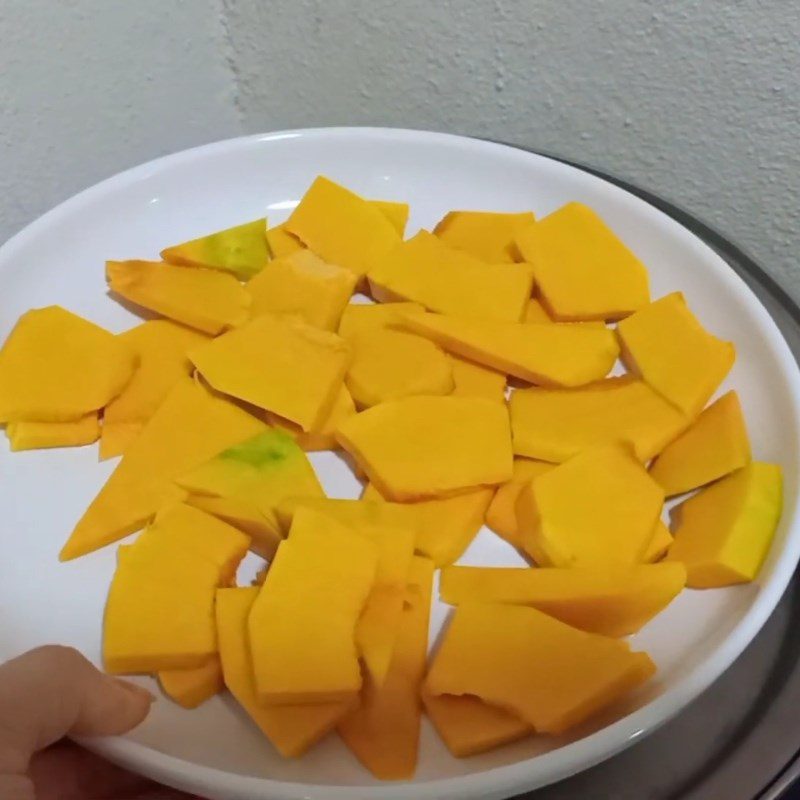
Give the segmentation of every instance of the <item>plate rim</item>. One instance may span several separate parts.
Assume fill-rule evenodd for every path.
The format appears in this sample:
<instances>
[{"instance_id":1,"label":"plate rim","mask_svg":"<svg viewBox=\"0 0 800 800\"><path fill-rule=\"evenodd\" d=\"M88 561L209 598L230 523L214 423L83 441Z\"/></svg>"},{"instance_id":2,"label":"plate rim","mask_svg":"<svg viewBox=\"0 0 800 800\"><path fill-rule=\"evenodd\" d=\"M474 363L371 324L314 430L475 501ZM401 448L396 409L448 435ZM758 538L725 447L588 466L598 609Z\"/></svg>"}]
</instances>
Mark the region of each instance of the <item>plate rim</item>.
<instances>
[{"instance_id":1,"label":"plate rim","mask_svg":"<svg viewBox=\"0 0 800 800\"><path fill-rule=\"evenodd\" d=\"M785 545L768 583L764 585L747 611L722 643L705 657L690 674L648 704L584 738L544 754L477 773L421 782L357 786L298 783L236 774L168 755L123 737L80 739L82 745L114 762L166 784L190 791L223 793L232 800L299 800L435 800L448 800L472 796L490 800L545 786L604 761L663 725L698 696L732 664L759 631L782 596L800 559L800 532L798 528L798 497L784 507L788 530ZM800 400L800 370L782 333L758 297L728 263L692 231L648 201L612 181L555 156L541 154L515 145L444 132L375 126L322 126L261 133L229 138L167 154L115 174L66 199L24 227L0 246L0 262L7 259L61 216L71 214L107 191L115 191L171 165L258 143L297 138L362 136L422 140L484 150L513 151L531 158L554 163L604 185L610 191L632 197L657 213L671 233L711 256L728 271L736 289L750 297L754 312L770 332L775 357L779 359L795 401Z\"/></svg>"}]
</instances>

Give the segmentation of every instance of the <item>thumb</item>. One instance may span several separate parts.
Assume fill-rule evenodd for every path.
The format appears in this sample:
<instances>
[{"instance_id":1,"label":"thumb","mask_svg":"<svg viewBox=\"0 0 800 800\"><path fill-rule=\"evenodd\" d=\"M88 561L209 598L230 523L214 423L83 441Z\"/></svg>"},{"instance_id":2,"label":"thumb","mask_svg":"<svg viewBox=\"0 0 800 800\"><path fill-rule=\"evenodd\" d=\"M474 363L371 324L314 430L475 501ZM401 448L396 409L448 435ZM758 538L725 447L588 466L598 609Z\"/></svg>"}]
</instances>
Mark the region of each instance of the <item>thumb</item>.
<instances>
[{"instance_id":1,"label":"thumb","mask_svg":"<svg viewBox=\"0 0 800 800\"><path fill-rule=\"evenodd\" d=\"M29 652L0 666L0 773L24 773L33 754L67 735L111 735L123 733L138 725L147 715L154 698L147 690L104 674L74 649L60 646L45 646Z\"/></svg>"}]
</instances>

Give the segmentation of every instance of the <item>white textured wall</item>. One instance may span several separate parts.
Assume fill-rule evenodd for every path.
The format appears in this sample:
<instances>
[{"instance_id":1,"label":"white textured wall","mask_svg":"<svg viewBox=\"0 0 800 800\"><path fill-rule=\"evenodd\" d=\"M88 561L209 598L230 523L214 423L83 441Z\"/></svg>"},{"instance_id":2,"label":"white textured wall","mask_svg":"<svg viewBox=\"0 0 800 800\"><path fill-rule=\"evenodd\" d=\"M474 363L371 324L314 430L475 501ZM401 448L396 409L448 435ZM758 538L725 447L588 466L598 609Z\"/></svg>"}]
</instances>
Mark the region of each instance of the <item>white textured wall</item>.
<instances>
[{"instance_id":1,"label":"white textured wall","mask_svg":"<svg viewBox=\"0 0 800 800\"><path fill-rule=\"evenodd\" d=\"M0 234L8 233L69 193L121 167L181 147L235 133L307 125L370 123L449 130L512 141L592 163L637 181L683 204L739 240L800 295L796 254L800 248L800 78L800 4L787 0L347 0L74 0L57 4L42 0L0 4Z\"/></svg>"},{"instance_id":2,"label":"white textured wall","mask_svg":"<svg viewBox=\"0 0 800 800\"><path fill-rule=\"evenodd\" d=\"M234 87L224 55L226 44L217 1L211 0L0 0L0 241L59 201L118 171L171 151L240 133Z\"/></svg>"}]
</instances>

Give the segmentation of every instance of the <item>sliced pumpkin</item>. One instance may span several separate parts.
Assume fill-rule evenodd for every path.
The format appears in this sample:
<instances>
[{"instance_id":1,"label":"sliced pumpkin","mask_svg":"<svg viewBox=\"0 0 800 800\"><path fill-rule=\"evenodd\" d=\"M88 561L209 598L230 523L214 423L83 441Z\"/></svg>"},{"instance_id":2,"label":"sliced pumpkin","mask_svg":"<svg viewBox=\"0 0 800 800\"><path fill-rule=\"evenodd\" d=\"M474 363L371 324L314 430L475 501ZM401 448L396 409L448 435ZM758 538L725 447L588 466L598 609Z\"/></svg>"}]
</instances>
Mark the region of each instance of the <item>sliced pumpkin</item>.
<instances>
[{"instance_id":1,"label":"sliced pumpkin","mask_svg":"<svg viewBox=\"0 0 800 800\"><path fill-rule=\"evenodd\" d=\"M174 670L163 670L158 673L158 680L164 692L177 704L188 709L194 709L223 690L224 686L221 663L218 657L214 656L205 664L194 669Z\"/></svg>"},{"instance_id":2,"label":"sliced pumpkin","mask_svg":"<svg viewBox=\"0 0 800 800\"><path fill-rule=\"evenodd\" d=\"M217 518L195 507L182 503L177 503L163 507L156 515L153 523L142 533L137 542L142 547L150 538L159 542L170 541L185 549L189 558L191 554L212 560L220 569L220 579L223 584L231 583L235 578L237 568L247 552L250 544L249 537L239 530Z\"/></svg>"},{"instance_id":3,"label":"sliced pumpkin","mask_svg":"<svg viewBox=\"0 0 800 800\"><path fill-rule=\"evenodd\" d=\"M338 724L338 731L349 748L374 776L383 780L401 780L411 778L415 772L419 743L421 711L419 693L426 666L433 571L433 565L429 560L418 557L412 560L408 581L408 601L402 611L396 641L386 676L380 684L368 675L362 689L359 704Z\"/></svg>"},{"instance_id":4,"label":"sliced pumpkin","mask_svg":"<svg viewBox=\"0 0 800 800\"><path fill-rule=\"evenodd\" d=\"M309 248L328 262L349 269L358 277L363 276L375 262L400 240L396 228L379 209L360 196L325 177L318 176L284 224L286 230L297 237Z\"/></svg>"},{"instance_id":5,"label":"sliced pumpkin","mask_svg":"<svg viewBox=\"0 0 800 800\"><path fill-rule=\"evenodd\" d=\"M188 269L159 262L130 260L132 261L106 261L106 274L110 289L127 300L178 322L212 335L217 335L226 329L240 325L247 320L250 298L243 286L231 275L212 269Z\"/></svg>"},{"instance_id":6,"label":"sliced pumpkin","mask_svg":"<svg viewBox=\"0 0 800 800\"><path fill-rule=\"evenodd\" d=\"M305 245L295 236L285 229L284 224L280 224L267 228L266 237L271 257L275 259L282 258L305 248Z\"/></svg>"},{"instance_id":7,"label":"sliced pumpkin","mask_svg":"<svg viewBox=\"0 0 800 800\"><path fill-rule=\"evenodd\" d=\"M554 468L554 464L523 458L514 458L513 475L511 480L501 485L495 494L486 512L486 524L496 533L516 547L521 548L522 546L516 509L516 503L521 491L530 481Z\"/></svg>"},{"instance_id":8,"label":"sliced pumpkin","mask_svg":"<svg viewBox=\"0 0 800 800\"><path fill-rule=\"evenodd\" d=\"M451 211L442 218L433 230L434 234L450 246L462 250L486 262L496 264L523 260L514 242L515 233L536 222L533 212L510 213L479 211Z\"/></svg>"},{"instance_id":9,"label":"sliced pumpkin","mask_svg":"<svg viewBox=\"0 0 800 800\"><path fill-rule=\"evenodd\" d=\"M447 395L454 389L452 364L443 351L434 343L425 338L401 331L379 328L358 335L351 340L353 357L346 375L346 384L356 404L363 409L388 401L418 395Z\"/></svg>"},{"instance_id":10,"label":"sliced pumpkin","mask_svg":"<svg viewBox=\"0 0 800 800\"><path fill-rule=\"evenodd\" d=\"M533 608L522 606L474 603L465 603L457 609L427 675L423 691L431 695L473 696L518 716L540 733L560 734L576 726L637 687L654 673L656 667L644 652L633 653L625 642L577 630Z\"/></svg>"},{"instance_id":11,"label":"sliced pumpkin","mask_svg":"<svg viewBox=\"0 0 800 800\"><path fill-rule=\"evenodd\" d=\"M266 312L296 314L308 324L329 331L336 331L341 315L355 288L357 278L351 271L324 261L309 250L303 249L274 260L247 283L246 287L252 299L251 314L254 318Z\"/></svg>"},{"instance_id":12,"label":"sliced pumpkin","mask_svg":"<svg viewBox=\"0 0 800 800\"><path fill-rule=\"evenodd\" d=\"M451 355L454 387L452 392L454 396L477 397L505 403L506 375L502 373L469 360L458 356Z\"/></svg>"},{"instance_id":13,"label":"sliced pumpkin","mask_svg":"<svg viewBox=\"0 0 800 800\"><path fill-rule=\"evenodd\" d=\"M335 434L337 427L348 417L356 413L356 408L352 396L345 385L342 384L329 414L317 430L305 432L296 424L274 414L267 412L267 419L271 425L284 431L294 438L300 448L307 452L325 450L332 450L338 447Z\"/></svg>"},{"instance_id":14,"label":"sliced pumpkin","mask_svg":"<svg viewBox=\"0 0 800 800\"><path fill-rule=\"evenodd\" d=\"M595 320L614 320L623 318L649 303L648 277L644 265L591 208L580 203L572 202L516 233L515 242L523 258L533 266L537 287L550 315L558 321Z\"/></svg>"},{"instance_id":15,"label":"sliced pumpkin","mask_svg":"<svg viewBox=\"0 0 800 800\"><path fill-rule=\"evenodd\" d=\"M288 434L278 429L268 429L215 454L212 458L176 478L178 485L195 495L206 495L232 501L259 513L276 534L279 530L275 516L275 508L285 498L295 494L321 496L323 492L312 466L305 454Z\"/></svg>"},{"instance_id":16,"label":"sliced pumpkin","mask_svg":"<svg viewBox=\"0 0 800 800\"><path fill-rule=\"evenodd\" d=\"M683 493L709 483L745 466L750 461L750 444L737 393L732 391L725 394L703 411L694 423L663 450L650 468L650 474L664 489L667 496Z\"/></svg>"},{"instance_id":17,"label":"sliced pumpkin","mask_svg":"<svg viewBox=\"0 0 800 800\"><path fill-rule=\"evenodd\" d=\"M432 695L423 691L422 697L427 715L452 755L459 757L467 757L481 753L526 737L535 733L530 724L506 710L488 704L477 697L466 695Z\"/></svg>"},{"instance_id":18,"label":"sliced pumpkin","mask_svg":"<svg viewBox=\"0 0 800 800\"><path fill-rule=\"evenodd\" d=\"M134 350L108 331L59 306L50 306L29 311L20 317L0 350L0 423L15 422L73 422L103 407L123 390L133 375L137 360Z\"/></svg>"},{"instance_id":19,"label":"sliced pumpkin","mask_svg":"<svg viewBox=\"0 0 800 800\"><path fill-rule=\"evenodd\" d=\"M210 459L215 453L264 429L263 423L233 404L212 395L188 377L179 381L133 443L106 483L80 519L60 554L60 560L70 560L118 540L144 526L162 505L182 499L185 494L173 481L180 475Z\"/></svg>"},{"instance_id":20,"label":"sliced pumpkin","mask_svg":"<svg viewBox=\"0 0 800 800\"><path fill-rule=\"evenodd\" d=\"M190 352L190 358L204 378L217 390L293 421L307 431L319 428L330 413L350 359L350 350L344 341L335 334L315 328L295 319L271 314L263 314L240 328Z\"/></svg>"},{"instance_id":21,"label":"sliced pumpkin","mask_svg":"<svg viewBox=\"0 0 800 800\"><path fill-rule=\"evenodd\" d=\"M94 443L100 436L100 426L97 412L92 412L73 421L49 422L16 421L7 423L6 432L12 452L35 449L81 446Z\"/></svg>"},{"instance_id":22,"label":"sliced pumpkin","mask_svg":"<svg viewBox=\"0 0 800 800\"><path fill-rule=\"evenodd\" d=\"M282 538L271 515L264 515L253 504L230 498L199 494L189 494L184 502L222 520L250 537L250 549L267 560L272 558Z\"/></svg>"},{"instance_id":23,"label":"sliced pumpkin","mask_svg":"<svg viewBox=\"0 0 800 800\"><path fill-rule=\"evenodd\" d=\"M264 217L256 220L225 229L165 248L160 254L163 260L172 264L193 267L205 267L230 273L240 280L248 280L261 271L266 264L269 256L266 235L267 221Z\"/></svg>"},{"instance_id":24,"label":"sliced pumpkin","mask_svg":"<svg viewBox=\"0 0 800 800\"><path fill-rule=\"evenodd\" d=\"M555 468L536 477L521 489L516 506L521 541L525 550L542 566L599 568L607 565L640 563L653 534L654 526L660 515L664 499L663 490L648 474L628 445L617 444L590 448Z\"/></svg>"},{"instance_id":25,"label":"sliced pumpkin","mask_svg":"<svg viewBox=\"0 0 800 800\"><path fill-rule=\"evenodd\" d=\"M628 319L621 321L617 329L626 362L651 386L665 398L690 417L698 415L730 370L735 360L735 349L733 344L717 338L704 329L688 307L682 294L677 292L661 298L640 310Z\"/></svg>"},{"instance_id":26,"label":"sliced pumpkin","mask_svg":"<svg viewBox=\"0 0 800 800\"><path fill-rule=\"evenodd\" d=\"M425 313L407 315L399 325L404 329L429 338L450 352L496 370L536 384L563 387L575 387L599 380L606 376L616 361L619 351L613 331L575 326L492 321Z\"/></svg>"},{"instance_id":27,"label":"sliced pumpkin","mask_svg":"<svg viewBox=\"0 0 800 800\"><path fill-rule=\"evenodd\" d=\"M493 495L492 488L480 488L466 491L450 497L424 500L402 504L388 503L372 484L367 484L361 499L366 503L383 502L384 506L406 510L414 515L417 530L416 551L431 559L437 567L452 563L462 555L480 529L484 515Z\"/></svg>"},{"instance_id":28,"label":"sliced pumpkin","mask_svg":"<svg viewBox=\"0 0 800 800\"><path fill-rule=\"evenodd\" d=\"M673 543L666 560L683 562L688 570L688 586L695 588L712 588L748 582L756 578L772 541L782 510L782 472L779 465L761 462L752 462L743 468L702 490L679 506L677 512L678 522Z\"/></svg>"},{"instance_id":29,"label":"sliced pumpkin","mask_svg":"<svg viewBox=\"0 0 800 800\"><path fill-rule=\"evenodd\" d=\"M654 563L662 559L666 554L673 543L674 539L670 531L663 521L659 519L656 523L652 537L643 554L641 561L644 563Z\"/></svg>"},{"instance_id":30,"label":"sliced pumpkin","mask_svg":"<svg viewBox=\"0 0 800 800\"><path fill-rule=\"evenodd\" d=\"M500 603L531 606L576 628L606 636L619 637L635 633L672 601L686 585L686 569L679 563L664 563L584 568L560 569L451 566L443 570L440 585L441 598L452 605L471 602Z\"/></svg>"},{"instance_id":31,"label":"sliced pumpkin","mask_svg":"<svg viewBox=\"0 0 800 800\"><path fill-rule=\"evenodd\" d=\"M401 501L410 501L432 496L452 494L461 490L506 482L512 475L511 443L506 411L500 404L477 398L451 397L413 397L381 404L346 419L338 428L337 439L386 498Z\"/></svg>"},{"instance_id":32,"label":"sliced pumpkin","mask_svg":"<svg viewBox=\"0 0 800 800\"><path fill-rule=\"evenodd\" d=\"M217 651L214 617L214 594L220 580L220 567L209 558L187 558L185 549L173 542L161 542L156 545L151 538L144 546L136 545L120 548L117 568L111 583L103 622L103 658L105 669L112 674L151 673L163 670L200 668L213 658Z\"/></svg>"},{"instance_id":33,"label":"sliced pumpkin","mask_svg":"<svg viewBox=\"0 0 800 800\"><path fill-rule=\"evenodd\" d=\"M233 696L281 755L288 758L300 756L332 730L349 708L348 704L337 703L294 705L265 705L260 702L256 690L248 634L248 620L259 591L259 587L219 589L216 594L216 616L220 654L225 684Z\"/></svg>"},{"instance_id":34,"label":"sliced pumpkin","mask_svg":"<svg viewBox=\"0 0 800 800\"><path fill-rule=\"evenodd\" d=\"M335 521L308 509L301 508L296 511L287 540L281 543L249 616L249 633L257 695L262 703L277 704L352 702L360 690L362 678L354 642L354 631L375 580L378 558L377 547L365 537L352 533Z\"/></svg>"},{"instance_id":35,"label":"sliced pumpkin","mask_svg":"<svg viewBox=\"0 0 800 800\"><path fill-rule=\"evenodd\" d=\"M621 441L631 442L639 459L645 462L656 455L692 422L644 382L628 377L608 379L576 389L533 388L515 391L509 402L515 454L544 461L561 462L589 447Z\"/></svg>"},{"instance_id":36,"label":"sliced pumpkin","mask_svg":"<svg viewBox=\"0 0 800 800\"><path fill-rule=\"evenodd\" d=\"M100 448L100 458L104 459L122 454L162 402L179 378L190 375L192 366L186 355L190 349L207 341L207 337L199 332L167 320L150 320L120 334L119 338L136 352L138 359L138 366L132 378L121 393L104 408Z\"/></svg>"},{"instance_id":37,"label":"sliced pumpkin","mask_svg":"<svg viewBox=\"0 0 800 800\"><path fill-rule=\"evenodd\" d=\"M461 251L449 247L428 231L421 231L413 237L397 245L378 259L374 260L368 275L372 296L382 302L401 300L416 302L433 311L505 321L520 321L533 286L533 275L529 266L520 264L489 265Z\"/></svg>"},{"instance_id":38,"label":"sliced pumpkin","mask_svg":"<svg viewBox=\"0 0 800 800\"><path fill-rule=\"evenodd\" d=\"M365 331L370 331L391 326L402 319L407 312L424 312L423 306L417 303L403 302L395 302L393 303L351 303L345 307L340 322L338 331L339 335L346 339L351 340Z\"/></svg>"}]
</instances>

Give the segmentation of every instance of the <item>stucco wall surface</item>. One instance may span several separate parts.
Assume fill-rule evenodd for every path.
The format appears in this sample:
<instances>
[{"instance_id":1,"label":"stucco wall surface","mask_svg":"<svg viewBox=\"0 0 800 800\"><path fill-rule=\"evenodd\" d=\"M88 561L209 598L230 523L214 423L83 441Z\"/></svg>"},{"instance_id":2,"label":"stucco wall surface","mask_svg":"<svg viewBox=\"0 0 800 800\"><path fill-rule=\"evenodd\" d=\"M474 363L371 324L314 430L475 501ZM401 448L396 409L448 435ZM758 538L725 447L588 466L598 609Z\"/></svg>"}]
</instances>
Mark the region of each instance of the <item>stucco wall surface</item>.
<instances>
[{"instance_id":1,"label":"stucco wall surface","mask_svg":"<svg viewBox=\"0 0 800 800\"><path fill-rule=\"evenodd\" d=\"M7 0L0 10L0 236L7 235L71 193L115 171L160 154L229 135L305 125L370 124L437 129L502 139L584 161L641 183L686 206L739 241L800 297L798 187L800 180L800 4L781 0L364 0L77 0L62 2Z\"/></svg>"}]
</instances>

